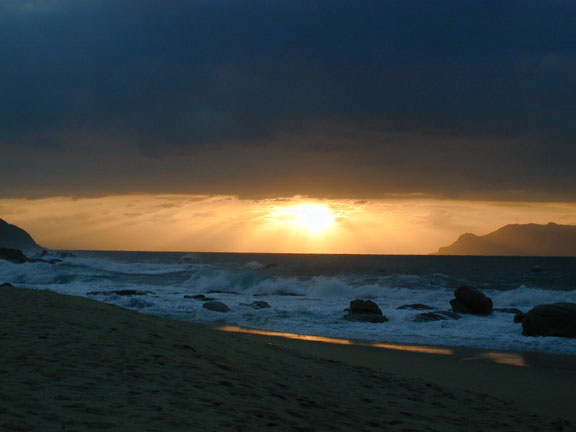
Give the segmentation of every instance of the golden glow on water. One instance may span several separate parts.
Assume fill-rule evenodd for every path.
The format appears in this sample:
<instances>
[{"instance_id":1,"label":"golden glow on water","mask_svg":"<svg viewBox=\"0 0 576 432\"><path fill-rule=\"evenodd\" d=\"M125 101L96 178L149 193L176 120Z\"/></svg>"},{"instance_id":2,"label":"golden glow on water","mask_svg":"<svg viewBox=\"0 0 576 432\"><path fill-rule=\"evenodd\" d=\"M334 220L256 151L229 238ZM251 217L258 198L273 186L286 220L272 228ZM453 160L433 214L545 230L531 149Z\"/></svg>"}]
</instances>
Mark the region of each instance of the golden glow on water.
<instances>
[{"instance_id":1,"label":"golden glow on water","mask_svg":"<svg viewBox=\"0 0 576 432\"><path fill-rule=\"evenodd\" d=\"M370 347L409 352L449 356L456 354L455 350L449 348L391 343L376 343L355 341L348 339L336 338L308 335L303 335L292 333L243 328L236 326L222 326L215 329L228 332L278 337L296 340L319 342L341 345L349 345ZM462 360L487 360L494 363L523 367L528 366L522 354L516 353L490 352L484 352L474 357L463 358Z\"/></svg>"},{"instance_id":2,"label":"golden glow on water","mask_svg":"<svg viewBox=\"0 0 576 432\"><path fill-rule=\"evenodd\" d=\"M394 344L359 342L346 339L335 338L307 335L303 335L291 333L270 331L254 329L249 329L236 326L222 326L215 329L228 332L241 333L279 337L290 339L307 341L320 342L342 345L349 345L373 347L394 350L413 352L442 355L451 355L455 353L452 349L435 347L420 346L416 345Z\"/></svg>"},{"instance_id":3,"label":"golden glow on water","mask_svg":"<svg viewBox=\"0 0 576 432\"><path fill-rule=\"evenodd\" d=\"M390 344L380 343L366 343L365 345L380 348L413 352L425 353L429 354L450 355L454 354L454 350L445 348L432 347L413 345Z\"/></svg>"},{"instance_id":4,"label":"golden glow on water","mask_svg":"<svg viewBox=\"0 0 576 432\"><path fill-rule=\"evenodd\" d=\"M523 367L527 365L525 360L523 356L519 354L511 353L488 352L482 354L482 358L483 357L497 363Z\"/></svg>"}]
</instances>

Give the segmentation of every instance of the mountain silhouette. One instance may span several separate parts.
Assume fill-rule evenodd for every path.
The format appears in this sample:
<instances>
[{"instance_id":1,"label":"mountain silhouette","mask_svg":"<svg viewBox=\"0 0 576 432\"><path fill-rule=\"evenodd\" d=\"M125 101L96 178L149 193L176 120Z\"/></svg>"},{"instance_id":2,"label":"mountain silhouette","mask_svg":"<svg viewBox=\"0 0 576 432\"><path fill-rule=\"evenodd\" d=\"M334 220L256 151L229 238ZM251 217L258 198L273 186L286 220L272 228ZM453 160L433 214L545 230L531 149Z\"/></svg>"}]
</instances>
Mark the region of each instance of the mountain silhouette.
<instances>
[{"instance_id":1,"label":"mountain silhouette","mask_svg":"<svg viewBox=\"0 0 576 432\"><path fill-rule=\"evenodd\" d=\"M479 255L502 256L576 256L576 225L561 225L551 222L545 225L535 224L510 224L484 236L479 236L469 233L462 234L455 243L441 248L432 255Z\"/></svg>"},{"instance_id":2,"label":"mountain silhouette","mask_svg":"<svg viewBox=\"0 0 576 432\"><path fill-rule=\"evenodd\" d=\"M22 250L33 250L41 248L26 231L14 225L11 225L0 218L0 248L12 248Z\"/></svg>"}]
</instances>

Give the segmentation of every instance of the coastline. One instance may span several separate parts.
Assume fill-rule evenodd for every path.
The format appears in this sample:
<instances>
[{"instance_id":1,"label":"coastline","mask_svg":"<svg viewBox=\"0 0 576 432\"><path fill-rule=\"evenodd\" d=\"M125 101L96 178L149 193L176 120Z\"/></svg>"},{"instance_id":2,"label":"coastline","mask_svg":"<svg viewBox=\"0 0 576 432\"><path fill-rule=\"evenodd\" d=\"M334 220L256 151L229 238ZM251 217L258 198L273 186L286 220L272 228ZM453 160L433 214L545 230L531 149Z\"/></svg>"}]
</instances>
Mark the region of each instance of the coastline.
<instances>
[{"instance_id":1,"label":"coastline","mask_svg":"<svg viewBox=\"0 0 576 432\"><path fill-rule=\"evenodd\" d=\"M575 430L576 416L569 405L576 395L576 374L566 370L542 367L519 367L444 355L434 355L353 345L339 345L266 336L221 332L202 325L153 317L84 298L21 288L2 288L3 301L0 305L0 414L0 428L7 431L30 430L188 430L291 430L302 431L343 430L376 430L377 426L389 430L476 431Z\"/></svg>"}]
</instances>

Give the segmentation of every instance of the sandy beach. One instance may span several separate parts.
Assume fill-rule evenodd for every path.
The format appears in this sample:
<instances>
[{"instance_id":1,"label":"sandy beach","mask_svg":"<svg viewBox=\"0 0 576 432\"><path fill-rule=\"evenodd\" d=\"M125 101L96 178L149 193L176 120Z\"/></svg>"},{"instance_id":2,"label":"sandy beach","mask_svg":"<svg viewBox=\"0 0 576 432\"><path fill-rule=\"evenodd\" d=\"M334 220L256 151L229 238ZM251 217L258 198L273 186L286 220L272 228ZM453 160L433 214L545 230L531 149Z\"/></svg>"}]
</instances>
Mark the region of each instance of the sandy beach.
<instances>
[{"instance_id":1,"label":"sandy beach","mask_svg":"<svg viewBox=\"0 0 576 432\"><path fill-rule=\"evenodd\" d=\"M569 370L545 366L521 367L495 363L465 355L436 355L359 346L338 345L218 331L201 325L172 321L137 313L83 298L18 288L2 288L0 306L0 431L336 431L576 431L576 416L571 407L576 395L576 374Z\"/></svg>"}]
</instances>

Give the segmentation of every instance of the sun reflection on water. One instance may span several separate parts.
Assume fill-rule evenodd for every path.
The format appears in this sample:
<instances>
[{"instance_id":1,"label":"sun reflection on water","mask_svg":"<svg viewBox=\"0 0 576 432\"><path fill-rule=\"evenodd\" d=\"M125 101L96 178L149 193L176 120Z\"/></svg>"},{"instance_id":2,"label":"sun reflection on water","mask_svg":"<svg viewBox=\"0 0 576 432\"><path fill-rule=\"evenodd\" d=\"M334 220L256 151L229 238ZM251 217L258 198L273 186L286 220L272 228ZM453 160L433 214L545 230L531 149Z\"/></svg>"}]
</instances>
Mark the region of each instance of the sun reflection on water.
<instances>
[{"instance_id":1,"label":"sun reflection on water","mask_svg":"<svg viewBox=\"0 0 576 432\"><path fill-rule=\"evenodd\" d=\"M372 347L404 351L443 355L451 355L455 353L452 349L445 348L398 344L374 343L353 341L348 339L334 338L320 336L293 334L295 333L279 332L244 328L236 326L222 326L215 329L228 332L241 333L279 337L290 339L307 341L320 342L342 345L351 345Z\"/></svg>"}]
</instances>

